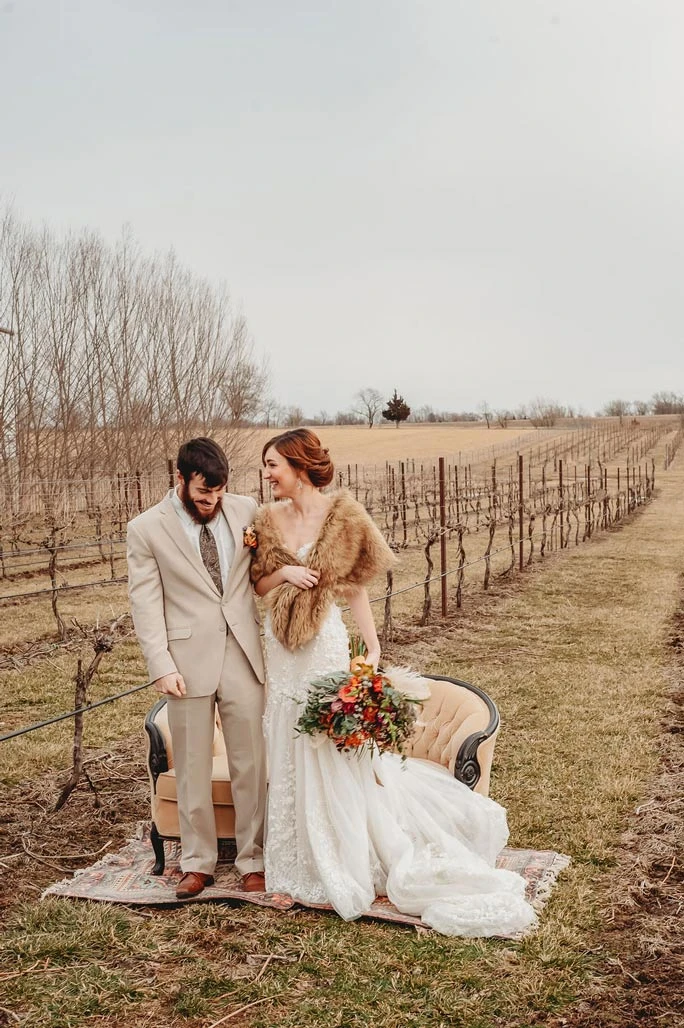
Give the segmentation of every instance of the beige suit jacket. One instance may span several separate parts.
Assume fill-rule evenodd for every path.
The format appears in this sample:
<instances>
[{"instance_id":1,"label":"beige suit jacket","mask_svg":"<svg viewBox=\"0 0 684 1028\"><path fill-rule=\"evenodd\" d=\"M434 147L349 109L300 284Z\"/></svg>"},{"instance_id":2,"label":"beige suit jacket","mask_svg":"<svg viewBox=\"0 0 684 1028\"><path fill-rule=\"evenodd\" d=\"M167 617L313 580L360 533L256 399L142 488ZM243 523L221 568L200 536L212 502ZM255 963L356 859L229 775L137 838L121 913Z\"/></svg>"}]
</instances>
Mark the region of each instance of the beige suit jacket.
<instances>
[{"instance_id":1,"label":"beige suit jacket","mask_svg":"<svg viewBox=\"0 0 684 1028\"><path fill-rule=\"evenodd\" d=\"M243 543L243 529L253 521L257 505L253 498L227 493L223 500L223 510L235 540L235 555L222 597L199 556L192 547L168 494L162 502L142 513L129 523L127 535L129 594L134 625L147 665L150 681L178 671L184 678L188 697L210 695L217 690L224 658L226 633L230 631L247 657L258 680L264 682L264 665L259 630L259 620L249 576L251 550Z\"/></svg>"}]
</instances>

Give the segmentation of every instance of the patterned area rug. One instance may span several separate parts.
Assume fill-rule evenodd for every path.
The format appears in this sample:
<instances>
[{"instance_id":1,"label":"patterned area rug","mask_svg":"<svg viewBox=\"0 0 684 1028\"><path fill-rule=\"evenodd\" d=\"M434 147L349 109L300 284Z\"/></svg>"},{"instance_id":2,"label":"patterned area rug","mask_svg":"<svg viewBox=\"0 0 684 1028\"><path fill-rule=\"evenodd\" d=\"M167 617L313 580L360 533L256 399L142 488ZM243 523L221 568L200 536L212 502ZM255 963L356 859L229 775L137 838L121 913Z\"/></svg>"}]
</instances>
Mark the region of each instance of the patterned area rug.
<instances>
[{"instance_id":1,"label":"patterned area rug","mask_svg":"<svg viewBox=\"0 0 684 1028\"><path fill-rule=\"evenodd\" d=\"M231 863L219 861L215 874L215 885L207 888L194 900L177 901L174 890L180 877L180 843L165 842L166 860L165 873L161 876L151 875L154 857L149 837L149 826L143 823L135 836L117 854L110 854L91 866L75 873L73 878L66 879L47 888L43 895L136 905L179 905L190 902L229 901L245 902L280 910L287 910L297 907L322 910L333 910L328 906L314 906L295 901L288 895L246 892L241 888L240 879ZM537 911L541 910L555 883L558 875L570 862L570 858L557 852L505 848L499 856L496 866L520 873L526 881L527 897ZM394 907L386 897L379 897L364 916L409 925L421 925L420 918L403 914Z\"/></svg>"}]
</instances>

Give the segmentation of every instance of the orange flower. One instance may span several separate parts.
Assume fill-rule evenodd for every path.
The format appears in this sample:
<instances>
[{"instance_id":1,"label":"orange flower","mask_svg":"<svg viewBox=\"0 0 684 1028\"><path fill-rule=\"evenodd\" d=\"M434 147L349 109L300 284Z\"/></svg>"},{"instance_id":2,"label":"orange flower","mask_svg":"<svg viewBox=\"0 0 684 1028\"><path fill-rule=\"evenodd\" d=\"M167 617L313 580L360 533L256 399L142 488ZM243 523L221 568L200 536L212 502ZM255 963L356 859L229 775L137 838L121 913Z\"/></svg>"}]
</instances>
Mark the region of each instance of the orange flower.
<instances>
[{"instance_id":1,"label":"orange flower","mask_svg":"<svg viewBox=\"0 0 684 1028\"><path fill-rule=\"evenodd\" d=\"M362 745L369 738L368 733L361 730L357 730L345 738L345 745L356 748Z\"/></svg>"},{"instance_id":2,"label":"orange flower","mask_svg":"<svg viewBox=\"0 0 684 1028\"><path fill-rule=\"evenodd\" d=\"M358 692L356 686L359 684L353 679L339 689L338 694L341 700L348 702L354 700L357 696Z\"/></svg>"},{"instance_id":3,"label":"orange flower","mask_svg":"<svg viewBox=\"0 0 684 1028\"><path fill-rule=\"evenodd\" d=\"M251 549L256 549L258 546L258 541L254 525L250 525L243 528L243 544Z\"/></svg>"}]
</instances>

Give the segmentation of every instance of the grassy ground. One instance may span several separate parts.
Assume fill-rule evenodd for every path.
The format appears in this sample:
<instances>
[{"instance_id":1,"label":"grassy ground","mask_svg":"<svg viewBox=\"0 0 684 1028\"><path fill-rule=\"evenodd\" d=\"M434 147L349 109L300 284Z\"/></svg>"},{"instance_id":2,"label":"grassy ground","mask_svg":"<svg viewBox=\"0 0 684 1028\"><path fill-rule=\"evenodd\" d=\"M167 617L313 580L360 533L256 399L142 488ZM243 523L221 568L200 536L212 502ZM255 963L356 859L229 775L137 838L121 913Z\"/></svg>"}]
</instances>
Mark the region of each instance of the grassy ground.
<instances>
[{"instance_id":1,"label":"grassy ground","mask_svg":"<svg viewBox=\"0 0 684 1028\"><path fill-rule=\"evenodd\" d=\"M492 795L508 807L513 844L556 848L574 857L544 912L539 931L521 943L453 940L374 923L344 924L333 916L202 905L152 912L57 900L36 902L39 889L108 841L113 849L147 809L139 740L141 713L148 700L137 697L90 716L91 776L99 790L99 809L87 790L80 790L57 816L49 812L68 761L69 729L57 728L5 745L0 755L5 790L0 855L6 926L0 944L0 1020L43 1028L226 1024L266 1028L389 1026L491 1028L574 1023L587 996L592 998L591 1025L630 1025L618 1002L628 976L616 975L616 961L623 960L624 937L607 934L624 868L625 831L632 831L637 809L653 801L668 692L681 678L670 648L684 565L684 468L676 464L661 480L661 496L629 523L581 547L558 554L515 579L497 580L493 594L469 606L464 614L423 631L406 622L398 632L393 655L423 669L477 681L500 705L504 725L497 747ZM25 722L48 709L63 709L70 696L71 655L2 678L5 690L12 688L11 711ZM117 650L99 688L106 690L140 672L138 652L130 641ZM677 995L663 983L640 1018L642 1024L675 1025ZM671 860L666 847L650 870L664 879ZM667 884L681 887L681 874L673 861Z\"/></svg>"}]
</instances>

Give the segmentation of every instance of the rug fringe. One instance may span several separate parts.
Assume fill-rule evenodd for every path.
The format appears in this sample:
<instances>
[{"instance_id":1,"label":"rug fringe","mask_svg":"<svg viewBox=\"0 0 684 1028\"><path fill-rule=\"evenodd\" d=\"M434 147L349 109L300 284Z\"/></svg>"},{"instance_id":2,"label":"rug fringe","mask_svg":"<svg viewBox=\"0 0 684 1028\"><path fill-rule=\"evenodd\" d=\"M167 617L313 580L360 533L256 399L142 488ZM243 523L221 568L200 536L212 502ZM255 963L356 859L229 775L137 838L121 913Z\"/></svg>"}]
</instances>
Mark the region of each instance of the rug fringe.
<instances>
[{"instance_id":1,"label":"rug fringe","mask_svg":"<svg viewBox=\"0 0 684 1028\"><path fill-rule=\"evenodd\" d=\"M540 912L543 907L548 900L560 873L568 867L572 862L570 856L563 854L557 853L554 858L552 863L549 867L545 869L537 885L532 905L536 912Z\"/></svg>"}]
</instances>

